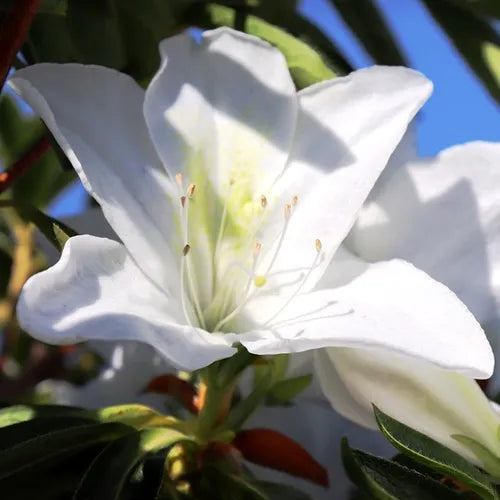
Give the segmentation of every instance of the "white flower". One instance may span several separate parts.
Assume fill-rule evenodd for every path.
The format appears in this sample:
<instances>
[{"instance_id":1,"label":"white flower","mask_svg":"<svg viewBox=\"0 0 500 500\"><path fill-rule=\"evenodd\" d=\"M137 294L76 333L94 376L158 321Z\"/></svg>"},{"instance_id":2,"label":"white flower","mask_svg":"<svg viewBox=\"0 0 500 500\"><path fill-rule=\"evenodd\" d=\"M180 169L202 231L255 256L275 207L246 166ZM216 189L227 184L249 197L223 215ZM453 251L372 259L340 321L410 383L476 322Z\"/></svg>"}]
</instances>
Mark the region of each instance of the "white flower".
<instances>
[{"instance_id":1,"label":"white flower","mask_svg":"<svg viewBox=\"0 0 500 500\"><path fill-rule=\"evenodd\" d=\"M450 148L434 158L417 160L408 136L398 149L361 212L353 229L344 243L346 248L363 258L363 262L350 256L354 272L363 272L367 261L374 262L403 257L453 289L482 323L490 326L492 340L500 336L500 291L498 277L500 233L500 144L472 143ZM500 441L497 435L500 419L474 380L401 354L365 349L330 348L314 352L313 360L322 389L334 408L344 416L364 426L376 428L372 407L373 403L393 417L423 432L481 465L480 460L451 436L455 434L470 436L500 458ZM455 330L440 333L449 335L448 345L441 348L451 351L456 347ZM335 280L335 269L325 271L332 286ZM295 363L306 362L306 357L295 359Z\"/></svg>"},{"instance_id":2,"label":"white flower","mask_svg":"<svg viewBox=\"0 0 500 500\"><path fill-rule=\"evenodd\" d=\"M402 354L475 377L489 377L493 367L493 355L479 324L450 290L407 263L398 260L367 266L358 274L358 263L340 247L366 197L415 114L431 92L431 84L420 74L405 68L373 67L296 92L281 54L263 41L234 31L223 29L205 33L199 46L186 34L161 43L162 66L145 93L127 76L101 67L43 64L16 72L10 83L44 119L123 244L91 236L78 236L68 240L59 263L27 281L17 307L22 326L41 340L65 344L89 338L138 340L152 345L176 366L192 370L233 354L238 341L256 355L301 351L329 346L360 347ZM342 286L329 287L327 268L343 275Z\"/></svg>"}]
</instances>

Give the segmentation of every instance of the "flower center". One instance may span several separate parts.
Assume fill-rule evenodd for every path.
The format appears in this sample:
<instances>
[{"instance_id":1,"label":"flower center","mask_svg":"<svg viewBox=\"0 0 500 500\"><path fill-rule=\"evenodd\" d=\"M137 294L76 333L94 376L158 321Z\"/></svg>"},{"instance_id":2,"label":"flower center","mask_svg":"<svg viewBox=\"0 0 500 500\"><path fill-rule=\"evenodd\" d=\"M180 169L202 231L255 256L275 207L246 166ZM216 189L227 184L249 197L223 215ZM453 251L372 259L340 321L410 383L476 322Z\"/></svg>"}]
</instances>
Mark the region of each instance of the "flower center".
<instances>
[{"instance_id":1,"label":"flower center","mask_svg":"<svg viewBox=\"0 0 500 500\"><path fill-rule=\"evenodd\" d=\"M283 204L280 216L276 217L275 210L270 211L270 204L264 194L259 195L256 200L251 200L247 195L243 196L237 192L238 187L233 180L229 181L226 194L215 213L216 200L197 200L198 187L192 182L186 186L182 174L177 174L176 181L179 191L179 223L182 241L180 265L180 288L182 308L187 324L215 332L233 331L232 324L244 311L246 305L260 293L271 293L275 268L286 242L287 233L299 200L297 195L292 196L289 203ZM258 324L264 328L287 307L299 293L312 272L319 265L322 254L322 243L317 238L314 243L316 251L314 260L301 274L295 281L295 287L276 312ZM209 229L206 219L211 216Z\"/></svg>"}]
</instances>

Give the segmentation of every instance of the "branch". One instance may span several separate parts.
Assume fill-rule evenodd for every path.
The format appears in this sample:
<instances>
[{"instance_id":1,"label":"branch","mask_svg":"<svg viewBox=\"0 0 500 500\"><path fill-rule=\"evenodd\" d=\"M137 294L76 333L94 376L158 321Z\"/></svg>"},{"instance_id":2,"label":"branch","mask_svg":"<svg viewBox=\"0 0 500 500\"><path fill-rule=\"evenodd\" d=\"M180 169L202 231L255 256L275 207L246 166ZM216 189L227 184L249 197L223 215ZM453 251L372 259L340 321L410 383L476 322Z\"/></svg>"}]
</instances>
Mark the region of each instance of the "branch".
<instances>
[{"instance_id":1,"label":"branch","mask_svg":"<svg viewBox=\"0 0 500 500\"><path fill-rule=\"evenodd\" d=\"M2 88L16 53L18 52L31 25L32 21L40 0L17 0L4 21L0 23L0 89Z\"/></svg>"},{"instance_id":2,"label":"branch","mask_svg":"<svg viewBox=\"0 0 500 500\"><path fill-rule=\"evenodd\" d=\"M12 183L26 171L50 148L51 144L48 137L44 136L28 153L0 174L0 194L10 187Z\"/></svg>"}]
</instances>

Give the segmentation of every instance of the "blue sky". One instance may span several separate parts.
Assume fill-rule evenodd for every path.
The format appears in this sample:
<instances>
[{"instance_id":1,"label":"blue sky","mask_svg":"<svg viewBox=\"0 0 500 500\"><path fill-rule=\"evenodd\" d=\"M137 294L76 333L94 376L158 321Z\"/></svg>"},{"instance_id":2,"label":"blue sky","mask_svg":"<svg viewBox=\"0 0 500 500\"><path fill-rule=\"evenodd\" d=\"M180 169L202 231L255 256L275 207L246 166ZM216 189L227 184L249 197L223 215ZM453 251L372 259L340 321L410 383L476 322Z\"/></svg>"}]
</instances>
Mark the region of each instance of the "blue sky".
<instances>
[{"instance_id":1,"label":"blue sky","mask_svg":"<svg viewBox=\"0 0 500 500\"><path fill-rule=\"evenodd\" d=\"M461 59L452 45L418 0L375 0L392 26L393 32L411 66L425 74L434 84L434 92L418 117L417 128L418 152L422 156L434 155L443 149L452 145L474 140L500 141L500 115L496 104L483 88L481 84ZM373 62L341 19L326 0L302 0L301 12L325 31L344 52L354 67L370 66ZM78 184L66 192L55 202L51 210L53 216L60 217L74 214L80 211L85 199L83 189Z\"/></svg>"}]
</instances>

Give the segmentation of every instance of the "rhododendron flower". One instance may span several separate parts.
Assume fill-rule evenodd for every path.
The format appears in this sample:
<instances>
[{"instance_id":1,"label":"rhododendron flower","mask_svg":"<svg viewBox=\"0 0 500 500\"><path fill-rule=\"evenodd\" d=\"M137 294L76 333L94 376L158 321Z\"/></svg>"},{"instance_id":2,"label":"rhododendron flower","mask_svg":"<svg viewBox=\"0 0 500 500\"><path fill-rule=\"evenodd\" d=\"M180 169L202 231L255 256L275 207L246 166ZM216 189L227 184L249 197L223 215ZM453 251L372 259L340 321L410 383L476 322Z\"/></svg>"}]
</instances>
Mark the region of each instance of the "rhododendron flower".
<instances>
[{"instance_id":1,"label":"rhododendron flower","mask_svg":"<svg viewBox=\"0 0 500 500\"><path fill-rule=\"evenodd\" d=\"M238 343L257 355L293 352L332 346L381 350L476 377L490 376L494 357L479 324L451 291L408 263L398 260L368 265L359 274L342 243L375 182L410 122L431 91L431 84L421 74L405 68L373 67L296 92L282 55L265 42L226 28L204 33L200 45L184 33L161 43L162 66L145 92L128 77L113 70L93 66L41 64L16 72L10 83L41 116L69 158L87 190L95 198L122 243L86 235L70 238L57 264L27 281L18 303L20 324L37 338L54 343L71 343L89 338L138 340L152 345L174 365L194 370L233 354Z\"/></svg>"}]
</instances>

